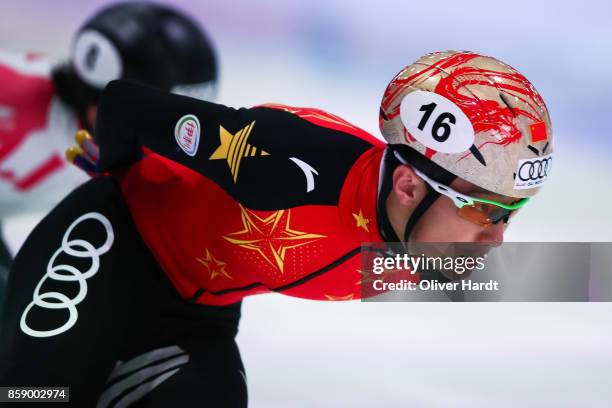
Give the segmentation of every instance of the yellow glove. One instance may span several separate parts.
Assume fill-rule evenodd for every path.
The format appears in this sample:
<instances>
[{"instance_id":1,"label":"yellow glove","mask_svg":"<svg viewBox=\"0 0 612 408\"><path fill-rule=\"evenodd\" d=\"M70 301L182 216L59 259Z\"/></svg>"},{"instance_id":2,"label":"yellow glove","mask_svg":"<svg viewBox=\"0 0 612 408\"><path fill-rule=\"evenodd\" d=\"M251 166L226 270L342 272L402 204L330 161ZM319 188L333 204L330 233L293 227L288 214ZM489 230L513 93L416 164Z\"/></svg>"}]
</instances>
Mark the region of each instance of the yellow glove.
<instances>
[{"instance_id":1,"label":"yellow glove","mask_svg":"<svg viewBox=\"0 0 612 408\"><path fill-rule=\"evenodd\" d=\"M84 130L80 130L76 132L75 137L76 145L69 147L66 151L66 159L92 177L100 173L97 168L99 156L99 148L88 131Z\"/></svg>"}]
</instances>

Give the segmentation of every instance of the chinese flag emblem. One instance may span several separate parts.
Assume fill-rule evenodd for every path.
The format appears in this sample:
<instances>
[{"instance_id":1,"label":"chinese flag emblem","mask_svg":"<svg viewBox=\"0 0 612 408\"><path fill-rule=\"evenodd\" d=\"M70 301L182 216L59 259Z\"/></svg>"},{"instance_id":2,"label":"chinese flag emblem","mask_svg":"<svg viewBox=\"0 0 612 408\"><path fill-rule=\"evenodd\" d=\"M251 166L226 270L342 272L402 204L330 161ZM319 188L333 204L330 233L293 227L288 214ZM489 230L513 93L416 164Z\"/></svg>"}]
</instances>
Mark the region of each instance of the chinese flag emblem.
<instances>
[{"instance_id":1,"label":"chinese flag emblem","mask_svg":"<svg viewBox=\"0 0 612 408\"><path fill-rule=\"evenodd\" d=\"M547 140L547 136L545 122L541 121L537 122L530 125L530 129L532 137L532 141L533 143Z\"/></svg>"}]
</instances>

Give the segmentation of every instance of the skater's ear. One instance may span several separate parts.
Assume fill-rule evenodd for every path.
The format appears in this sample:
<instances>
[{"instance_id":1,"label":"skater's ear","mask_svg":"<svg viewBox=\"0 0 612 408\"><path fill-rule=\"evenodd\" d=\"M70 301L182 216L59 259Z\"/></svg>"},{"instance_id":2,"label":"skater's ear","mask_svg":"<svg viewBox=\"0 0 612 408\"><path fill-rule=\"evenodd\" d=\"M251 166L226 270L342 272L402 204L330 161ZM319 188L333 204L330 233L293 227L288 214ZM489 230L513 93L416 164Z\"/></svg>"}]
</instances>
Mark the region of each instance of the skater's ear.
<instances>
[{"instance_id":1,"label":"skater's ear","mask_svg":"<svg viewBox=\"0 0 612 408\"><path fill-rule=\"evenodd\" d=\"M393 171L392 180L392 193L400 204L407 207L413 207L417 205L426 194L426 188L425 183L415 172L410 166L404 165L400 165Z\"/></svg>"}]
</instances>

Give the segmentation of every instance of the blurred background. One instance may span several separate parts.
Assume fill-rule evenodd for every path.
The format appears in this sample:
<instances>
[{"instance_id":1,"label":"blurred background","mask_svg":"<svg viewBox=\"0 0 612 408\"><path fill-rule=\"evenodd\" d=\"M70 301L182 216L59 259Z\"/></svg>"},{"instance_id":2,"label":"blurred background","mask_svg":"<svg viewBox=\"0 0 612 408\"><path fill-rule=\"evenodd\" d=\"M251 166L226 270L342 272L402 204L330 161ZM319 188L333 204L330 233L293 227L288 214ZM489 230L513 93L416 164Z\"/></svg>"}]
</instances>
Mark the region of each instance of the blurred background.
<instances>
[{"instance_id":1,"label":"blurred background","mask_svg":"<svg viewBox=\"0 0 612 408\"><path fill-rule=\"evenodd\" d=\"M272 102L326 109L378 136L378 108L385 86L399 70L427 52L451 49L471 50L496 57L512 65L533 82L546 101L551 114L555 136L555 162L551 177L539 196L520 213L506 235L506 241L612 241L612 184L608 177L611 171L612 57L612 2L587 0L578 3L517 1L502 3L479 1L451 2L279 0L189 1L166 1L186 12L204 26L217 49L221 74L219 102L236 107ZM251 406L255 407L478 406L612 406L612 306L608 304L503 303L499 304L314 302L268 295L245 299L239 341L247 372ZM108 1L81 1L8 0L0 3L0 49L7 51L36 51L58 61L68 56L71 37L82 21ZM7 220L3 232L15 250L41 216L41 213Z\"/></svg>"}]
</instances>

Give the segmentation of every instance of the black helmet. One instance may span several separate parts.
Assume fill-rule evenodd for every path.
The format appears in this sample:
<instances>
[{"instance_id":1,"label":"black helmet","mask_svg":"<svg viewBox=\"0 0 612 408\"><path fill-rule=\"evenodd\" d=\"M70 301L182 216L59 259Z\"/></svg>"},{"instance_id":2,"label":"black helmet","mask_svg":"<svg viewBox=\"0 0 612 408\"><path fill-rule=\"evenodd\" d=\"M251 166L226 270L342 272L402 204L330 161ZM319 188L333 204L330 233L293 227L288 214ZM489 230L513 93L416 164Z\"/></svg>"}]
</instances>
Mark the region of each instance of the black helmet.
<instances>
[{"instance_id":1,"label":"black helmet","mask_svg":"<svg viewBox=\"0 0 612 408\"><path fill-rule=\"evenodd\" d=\"M216 90L217 68L215 53L203 30L187 16L168 6L143 2L126 2L107 7L98 12L81 27L74 37L70 61L54 69L54 79L61 97L71 105L78 108L89 102L95 102L108 82L114 79L130 79L165 90L211 100Z\"/></svg>"}]
</instances>

